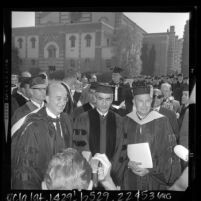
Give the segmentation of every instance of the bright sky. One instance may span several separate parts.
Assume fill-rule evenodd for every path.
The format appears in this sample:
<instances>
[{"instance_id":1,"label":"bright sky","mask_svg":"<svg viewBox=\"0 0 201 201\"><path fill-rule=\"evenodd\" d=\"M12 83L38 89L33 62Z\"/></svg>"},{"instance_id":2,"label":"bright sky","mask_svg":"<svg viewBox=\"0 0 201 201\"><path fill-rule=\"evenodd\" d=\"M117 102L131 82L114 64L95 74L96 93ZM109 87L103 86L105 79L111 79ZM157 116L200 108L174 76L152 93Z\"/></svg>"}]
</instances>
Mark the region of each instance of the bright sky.
<instances>
[{"instance_id":1,"label":"bright sky","mask_svg":"<svg viewBox=\"0 0 201 201\"><path fill-rule=\"evenodd\" d=\"M189 18L189 13L147 13L149 12L144 13L138 12L138 13L134 12L130 13L123 13L143 29L147 32L150 33L167 32L167 28L168 30L172 25L175 26L175 31L177 36L178 34L179 38L183 37L184 26L186 22ZM35 16L34 12L13 12L12 15L12 27L21 27L34 26L35 24Z\"/></svg>"}]
</instances>

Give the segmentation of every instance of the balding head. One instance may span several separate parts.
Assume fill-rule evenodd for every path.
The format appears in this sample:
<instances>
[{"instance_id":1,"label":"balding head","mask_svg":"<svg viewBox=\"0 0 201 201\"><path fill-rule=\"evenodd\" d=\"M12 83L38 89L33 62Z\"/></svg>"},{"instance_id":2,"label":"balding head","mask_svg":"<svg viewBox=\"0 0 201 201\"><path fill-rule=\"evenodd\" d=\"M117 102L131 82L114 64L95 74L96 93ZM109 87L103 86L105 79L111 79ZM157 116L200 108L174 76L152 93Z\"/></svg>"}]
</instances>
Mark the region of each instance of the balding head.
<instances>
[{"instance_id":1,"label":"balding head","mask_svg":"<svg viewBox=\"0 0 201 201\"><path fill-rule=\"evenodd\" d=\"M62 82L57 81L53 81L53 79L49 84L47 90L47 96L51 96L51 93L55 93L55 91L60 90L64 92L64 93L68 93L67 92L65 88L61 83Z\"/></svg>"},{"instance_id":2,"label":"balding head","mask_svg":"<svg viewBox=\"0 0 201 201\"><path fill-rule=\"evenodd\" d=\"M67 100L67 92L64 86L59 82L53 82L48 85L48 86L46 98L48 110L49 108L51 112L57 116L58 115L64 110Z\"/></svg>"}]
</instances>

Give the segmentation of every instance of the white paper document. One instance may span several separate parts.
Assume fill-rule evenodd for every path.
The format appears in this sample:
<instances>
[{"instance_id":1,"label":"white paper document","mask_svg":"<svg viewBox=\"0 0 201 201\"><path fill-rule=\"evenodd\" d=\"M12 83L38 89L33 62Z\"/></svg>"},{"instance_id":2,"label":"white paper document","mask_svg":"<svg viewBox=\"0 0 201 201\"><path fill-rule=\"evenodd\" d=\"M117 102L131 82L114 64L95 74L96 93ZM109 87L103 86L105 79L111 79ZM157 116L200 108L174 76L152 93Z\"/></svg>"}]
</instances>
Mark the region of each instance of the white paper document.
<instances>
[{"instance_id":1,"label":"white paper document","mask_svg":"<svg viewBox=\"0 0 201 201\"><path fill-rule=\"evenodd\" d=\"M129 144L127 147L127 154L130 161L140 162L142 164L138 166L140 167L143 168L153 168L153 165L151 153L149 145L149 143L139 143L135 144Z\"/></svg>"}]
</instances>

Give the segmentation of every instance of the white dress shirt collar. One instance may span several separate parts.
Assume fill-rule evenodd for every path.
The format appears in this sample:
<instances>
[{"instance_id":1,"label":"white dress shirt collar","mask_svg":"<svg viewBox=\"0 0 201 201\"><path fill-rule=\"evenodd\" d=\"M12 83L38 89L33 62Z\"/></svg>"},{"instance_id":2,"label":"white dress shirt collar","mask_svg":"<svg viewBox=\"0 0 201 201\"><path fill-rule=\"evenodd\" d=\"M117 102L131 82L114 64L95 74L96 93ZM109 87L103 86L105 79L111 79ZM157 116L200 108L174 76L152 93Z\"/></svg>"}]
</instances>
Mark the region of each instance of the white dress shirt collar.
<instances>
[{"instance_id":1,"label":"white dress shirt collar","mask_svg":"<svg viewBox=\"0 0 201 201\"><path fill-rule=\"evenodd\" d=\"M108 111L104 114L97 109L97 111L101 116L105 117L108 113Z\"/></svg>"}]
</instances>

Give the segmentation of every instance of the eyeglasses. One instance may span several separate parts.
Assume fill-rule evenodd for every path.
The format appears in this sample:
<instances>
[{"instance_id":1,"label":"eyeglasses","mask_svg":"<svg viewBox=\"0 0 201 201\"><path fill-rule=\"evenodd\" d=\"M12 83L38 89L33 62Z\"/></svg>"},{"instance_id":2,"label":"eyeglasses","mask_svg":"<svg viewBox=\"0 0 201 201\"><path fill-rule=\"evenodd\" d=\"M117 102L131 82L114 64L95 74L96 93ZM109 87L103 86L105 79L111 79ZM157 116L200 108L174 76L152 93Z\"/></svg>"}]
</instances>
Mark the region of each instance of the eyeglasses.
<instances>
[{"instance_id":1,"label":"eyeglasses","mask_svg":"<svg viewBox=\"0 0 201 201\"><path fill-rule=\"evenodd\" d=\"M157 98L160 99L164 97L163 95L154 95L153 98Z\"/></svg>"}]
</instances>

